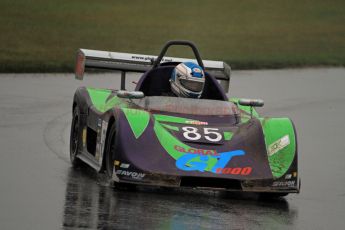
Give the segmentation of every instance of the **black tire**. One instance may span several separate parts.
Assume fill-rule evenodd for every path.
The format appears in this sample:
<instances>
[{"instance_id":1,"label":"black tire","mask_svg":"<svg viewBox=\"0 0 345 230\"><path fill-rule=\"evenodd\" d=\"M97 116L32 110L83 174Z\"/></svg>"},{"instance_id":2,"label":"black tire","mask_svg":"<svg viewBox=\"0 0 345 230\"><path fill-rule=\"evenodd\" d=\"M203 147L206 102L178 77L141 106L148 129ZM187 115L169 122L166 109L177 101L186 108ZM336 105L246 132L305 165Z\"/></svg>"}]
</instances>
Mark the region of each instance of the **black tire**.
<instances>
[{"instance_id":1,"label":"black tire","mask_svg":"<svg viewBox=\"0 0 345 230\"><path fill-rule=\"evenodd\" d=\"M81 127L80 114L80 110L78 106L75 106L73 110L73 115L71 127L70 140L70 160L72 164L73 167L77 167L81 166L82 162L81 161L77 156L78 153L80 149L79 150L80 142L80 133Z\"/></svg>"},{"instance_id":2,"label":"black tire","mask_svg":"<svg viewBox=\"0 0 345 230\"><path fill-rule=\"evenodd\" d=\"M114 162L113 157L116 153L116 138L115 140L116 134L116 123L114 122L110 128L106 144L106 149L104 163L104 170L107 177L110 182L115 188L120 190L135 191L136 189L136 185L132 184L124 183L118 183L114 181L112 179L114 171Z\"/></svg>"},{"instance_id":3,"label":"black tire","mask_svg":"<svg viewBox=\"0 0 345 230\"><path fill-rule=\"evenodd\" d=\"M115 121L110 128L106 144L105 161L104 160L105 166L105 173L108 177L110 179L112 178L114 166L113 155L115 154L116 146L115 140L116 132L116 126Z\"/></svg>"}]
</instances>

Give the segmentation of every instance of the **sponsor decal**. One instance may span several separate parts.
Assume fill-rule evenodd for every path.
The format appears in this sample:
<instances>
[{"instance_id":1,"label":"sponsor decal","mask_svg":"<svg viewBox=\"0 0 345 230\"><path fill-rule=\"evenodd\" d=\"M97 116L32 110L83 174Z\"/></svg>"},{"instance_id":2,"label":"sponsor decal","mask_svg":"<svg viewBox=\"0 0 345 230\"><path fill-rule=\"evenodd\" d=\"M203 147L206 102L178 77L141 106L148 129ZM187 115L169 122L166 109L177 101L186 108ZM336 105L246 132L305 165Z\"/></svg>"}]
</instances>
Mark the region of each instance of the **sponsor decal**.
<instances>
[{"instance_id":1,"label":"sponsor decal","mask_svg":"<svg viewBox=\"0 0 345 230\"><path fill-rule=\"evenodd\" d=\"M221 153L217 153L220 155L216 156L204 155L199 155L188 153L185 154L178 159L177 159L176 163L176 167L184 171L198 171L202 172L206 171L210 171L214 173L217 173L217 169L221 168L225 168L226 165L230 162L233 157L238 156L242 156L246 153L242 150L236 150L234 151L225 152Z\"/></svg>"},{"instance_id":2,"label":"sponsor decal","mask_svg":"<svg viewBox=\"0 0 345 230\"><path fill-rule=\"evenodd\" d=\"M130 178L140 180L144 178L146 176L145 173L141 173L130 171L124 170L118 169L120 170L116 170L116 174L119 175L130 177Z\"/></svg>"},{"instance_id":3,"label":"sponsor decal","mask_svg":"<svg viewBox=\"0 0 345 230\"><path fill-rule=\"evenodd\" d=\"M180 146L176 145L174 147L175 151L176 150L183 153L197 154L202 155L208 155L217 156L219 155L216 150L210 150L202 149L190 148L186 149Z\"/></svg>"},{"instance_id":4,"label":"sponsor decal","mask_svg":"<svg viewBox=\"0 0 345 230\"><path fill-rule=\"evenodd\" d=\"M289 135L285 135L285 136L274 142L270 145L269 144L268 151L268 155L271 156L276 153L280 150L289 145L290 143Z\"/></svg>"},{"instance_id":5,"label":"sponsor decal","mask_svg":"<svg viewBox=\"0 0 345 230\"><path fill-rule=\"evenodd\" d=\"M219 128L199 128L188 126L186 126L181 128L183 132L182 133L184 139L188 141L194 141L198 142L200 141L204 142L217 143L221 143L223 140L223 135L219 132Z\"/></svg>"},{"instance_id":6,"label":"sponsor decal","mask_svg":"<svg viewBox=\"0 0 345 230\"><path fill-rule=\"evenodd\" d=\"M199 121L193 120L186 120L185 122L186 124L199 125L208 125L208 122Z\"/></svg>"},{"instance_id":7,"label":"sponsor decal","mask_svg":"<svg viewBox=\"0 0 345 230\"><path fill-rule=\"evenodd\" d=\"M140 60L150 61L152 62L156 59L152 56L143 56L145 55L139 56L133 55L132 54L131 59ZM164 58L166 57L162 58L162 62L171 62L174 60L171 58ZM110 52L109 55L111 57L113 57Z\"/></svg>"},{"instance_id":8,"label":"sponsor decal","mask_svg":"<svg viewBox=\"0 0 345 230\"><path fill-rule=\"evenodd\" d=\"M129 168L130 164L121 163L120 167L123 168Z\"/></svg>"},{"instance_id":9,"label":"sponsor decal","mask_svg":"<svg viewBox=\"0 0 345 230\"><path fill-rule=\"evenodd\" d=\"M272 187L295 187L295 185L296 181L294 180L291 180L287 181L277 181L273 182Z\"/></svg>"},{"instance_id":10,"label":"sponsor decal","mask_svg":"<svg viewBox=\"0 0 345 230\"><path fill-rule=\"evenodd\" d=\"M252 171L252 167L248 167L240 168L242 167L237 167L235 168L217 168L216 173L221 174L239 175L245 176L247 175L250 175Z\"/></svg>"}]
</instances>

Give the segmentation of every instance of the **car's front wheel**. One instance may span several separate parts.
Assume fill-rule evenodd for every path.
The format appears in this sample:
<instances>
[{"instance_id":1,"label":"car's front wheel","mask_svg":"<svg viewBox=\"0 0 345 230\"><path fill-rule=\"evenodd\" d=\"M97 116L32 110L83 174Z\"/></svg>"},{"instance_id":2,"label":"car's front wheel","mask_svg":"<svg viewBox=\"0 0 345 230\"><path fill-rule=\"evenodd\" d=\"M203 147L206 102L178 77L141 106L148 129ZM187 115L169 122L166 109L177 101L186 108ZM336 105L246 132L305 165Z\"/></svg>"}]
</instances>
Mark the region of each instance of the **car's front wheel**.
<instances>
[{"instance_id":1,"label":"car's front wheel","mask_svg":"<svg viewBox=\"0 0 345 230\"><path fill-rule=\"evenodd\" d=\"M110 128L110 129L106 145L105 160L105 172L107 176L111 179L113 175L114 167L114 162L113 157L115 153L116 145L115 140L116 132L116 128L115 121Z\"/></svg>"},{"instance_id":2,"label":"car's front wheel","mask_svg":"<svg viewBox=\"0 0 345 230\"><path fill-rule=\"evenodd\" d=\"M80 127L81 129L80 123L81 125L80 116L80 110L78 106L75 106L73 110L73 115L71 127L70 140L70 159L73 166L73 167L77 167L80 166L81 162L81 160L77 157L78 151L79 153L80 131Z\"/></svg>"},{"instance_id":3,"label":"car's front wheel","mask_svg":"<svg viewBox=\"0 0 345 230\"><path fill-rule=\"evenodd\" d=\"M114 159L113 157L116 153L116 138L115 140L116 134L116 123L114 122L110 128L107 141L106 144L106 149L104 163L105 173L108 178L111 182L115 182L112 184L118 189L131 190L135 190L136 186L133 184L122 183L118 183L113 181L113 176L115 172L114 167Z\"/></svg>"}]
</instances>

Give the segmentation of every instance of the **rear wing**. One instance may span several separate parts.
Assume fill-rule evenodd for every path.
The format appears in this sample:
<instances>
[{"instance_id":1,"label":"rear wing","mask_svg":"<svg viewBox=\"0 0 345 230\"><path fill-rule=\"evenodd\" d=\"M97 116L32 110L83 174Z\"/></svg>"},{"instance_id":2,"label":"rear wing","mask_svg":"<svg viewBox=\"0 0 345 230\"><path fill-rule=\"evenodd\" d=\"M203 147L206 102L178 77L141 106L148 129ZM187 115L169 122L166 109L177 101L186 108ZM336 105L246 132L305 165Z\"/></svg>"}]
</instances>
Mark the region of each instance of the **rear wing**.
<instances>
[{"instance_id":1,"label":"rear wing","mask_svg":"<svg viewBox=\"0 0 345 230\"><path fill-rule=\"evenodd\" d=\"M79 49L77 55L77 59L75 69L75 75L76 79L82 80L86 68L91 68L115 70L121 71L121 89L125 89L125 72L145 72L149 70L154 67L155 61L157 60L157 56L137 54L103 51L83 49ZM222 86L227 93L229 89L230 74L231 68L226 62L207 60L203 60L204 67L206 72L207 72L219 80ZM161 59L161 63L168 62L185 62L189 61L193 62L198 63L196 59L191 59L172 57L165 57Z\"/></svg>"}]
</instances>

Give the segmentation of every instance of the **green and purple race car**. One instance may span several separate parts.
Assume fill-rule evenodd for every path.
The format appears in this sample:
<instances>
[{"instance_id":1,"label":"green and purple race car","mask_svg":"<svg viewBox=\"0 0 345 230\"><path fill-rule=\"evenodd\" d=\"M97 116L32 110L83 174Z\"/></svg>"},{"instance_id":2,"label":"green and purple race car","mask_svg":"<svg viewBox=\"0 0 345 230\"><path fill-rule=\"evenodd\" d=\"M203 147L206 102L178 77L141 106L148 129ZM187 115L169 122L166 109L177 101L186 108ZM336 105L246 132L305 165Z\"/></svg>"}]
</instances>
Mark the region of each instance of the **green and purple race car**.
<instances>
[{"instance_id":1,"label":"green and purple race car","mask_svg":"<svg viewBox=\"0 0 345 230\"><path fill-rule=\"evenodd\" d=\"M116 184L131 184L167 187L189 187L231 191L250 192L272 196L283 196L289 193L298 193L300 188L298 170L296 130L290 118L273 118L261 117L254 108L263 105L263 100L251 99L228 98L227 94L230 80L230 68L226 63L218 61L202 60L197 49L193 43L186 41L170 41L163 48L159 56L144 55L80 49L77 56L76 71L76 78L82 80L86 68L97 68L121 71L121 85L118 90L83 87L78 88L73 98L73 115L70 142L70 156L73 166L85 163L101 173L105 172ZM205 83L203 93L199 99L167 96L171 90L169 80L176 65L186 61L197 63L205 71ZM192 47L196 59L165 57L166 50L173 45ZM126 72L143 72L134 91L125 91Z\"/></svg>"}]
</instances>

